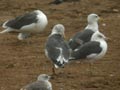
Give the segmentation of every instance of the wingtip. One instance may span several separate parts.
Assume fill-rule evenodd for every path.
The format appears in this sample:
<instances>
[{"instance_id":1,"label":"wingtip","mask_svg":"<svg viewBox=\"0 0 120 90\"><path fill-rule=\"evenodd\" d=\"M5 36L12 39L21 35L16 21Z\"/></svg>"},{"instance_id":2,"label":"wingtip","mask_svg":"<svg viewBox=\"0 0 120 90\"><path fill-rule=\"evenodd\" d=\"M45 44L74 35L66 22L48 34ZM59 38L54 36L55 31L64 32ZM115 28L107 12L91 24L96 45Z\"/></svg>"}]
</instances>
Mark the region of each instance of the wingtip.
<instances>
[{"instance_id":1,"label":"wingtip","mask_svg":"<svg viewBox=\"0 0 120 90\"><path fill-rule=\"evenodd\" d=\"M55 68L59 68L59 66L55 64L54 63Z\"/></svg>"}]
</instances>

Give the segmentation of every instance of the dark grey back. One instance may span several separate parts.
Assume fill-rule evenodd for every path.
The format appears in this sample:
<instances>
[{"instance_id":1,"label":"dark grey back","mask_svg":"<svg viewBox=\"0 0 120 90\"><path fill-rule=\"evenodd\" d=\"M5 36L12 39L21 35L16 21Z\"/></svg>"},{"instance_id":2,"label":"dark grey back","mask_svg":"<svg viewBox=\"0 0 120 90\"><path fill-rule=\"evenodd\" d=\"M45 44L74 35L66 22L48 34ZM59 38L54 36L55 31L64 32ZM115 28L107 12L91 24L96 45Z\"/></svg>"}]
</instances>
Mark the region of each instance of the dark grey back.
<instances>
[{"instance_id":1,"label":"dark grey back","mask_svg":"<svg viewBox=\"0 0 120 90\"><path fill-rule=\"evenodd\" d=\"M32 23L36 23L37 22L37 18L36 17L37 13L35 12L30 12L32 13L27 13L23 15L19 16L14 19L9 20L6 24L7 27L10 27L14 29L19 29L23 26L28 25Z\"/></svg>"},{"instance_id":2,"label":"dark grey back","mask_svg":"<svg viewBox=\"0 0 120 90\"><path fill-rule=\"evenodd\" d=\"M77 60L78 59L85 59L88 55L93 54L97 54L101 52L102 50L101 46L100 48L100 43L95 41L92 41L88 42L84 44L77 48L79 50L75 51L72 51L74 52L70 55L73 57Z\"/></svg>"},{"instance_id":3,"label":"dark grey back","mask_svg":"<svg viewBox=\"0 0 120 90\"><path fill-rule=\"evenodd\" d=\"M92 30L88 29L86 30L85 30L81 32L76 33L71 39L73 40L69 41L69 45L72 50L76 49L76 48L85 43L89 41L90 41L91 38L94 32ZM76 42L78 41L81 41L81 43Z\"/></svg>"},{"instance_id":4,"label":"dark grey back","mask_svg":"<svg viewBox=\"0 0 120 90\"><path fill-rule=\"evenodd\" d=\"M68 60L69 58L69 54L70 54L69 50L69 46L67 44L64 40L64 39L61 35L57 34L55 34L50 37L48 39L46 43L46 49L48 53L48 57L57 65L60 67L62 67L63 66L65 62L61 63L57 61L57 59L60 54L60 50L55 47L62 48L63 49L62 53L64 54L62 54L64 58Z\"/></svg>"}]
</instances>

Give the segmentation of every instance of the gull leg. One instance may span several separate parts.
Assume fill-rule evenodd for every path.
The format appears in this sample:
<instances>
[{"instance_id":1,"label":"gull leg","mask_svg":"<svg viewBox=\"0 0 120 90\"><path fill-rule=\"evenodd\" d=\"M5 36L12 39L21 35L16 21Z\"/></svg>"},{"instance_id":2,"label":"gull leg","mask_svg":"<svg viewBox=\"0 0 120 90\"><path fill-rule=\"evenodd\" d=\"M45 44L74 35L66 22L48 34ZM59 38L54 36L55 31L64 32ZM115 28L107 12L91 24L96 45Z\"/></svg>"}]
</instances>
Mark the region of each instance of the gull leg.
<instances>
[{"instance_id":1,"label":"gull leg","mask_svg":"<svg viewBox=\"0 0 120 90\"><path fill-rule=\"evenodd\" d=\"M92 69L93 63L91 61L89 64L89 74L92 78L93 74Z\"/></svg>"},{"instance_id":2,"label":"gull leg","mask_svg":"<svg viewBox=\"0 0 120 90\"><path fill-rule=\"evenodd\" d=\"M54 64L53 63L52 71L53 75L56 75Z\"/></svg>"},{"instance_id":3,"label":"gull leg","mask_svg":"<svg viewBox=\"0 0 120 90\"><path fill-rule=\"evenodd\" d=\"M92 64L90 62L89 65L90 70L89 73L90 71L90 76L92 76L92 70L91 72L92 68Z\"/></svg>"}]
</instances>

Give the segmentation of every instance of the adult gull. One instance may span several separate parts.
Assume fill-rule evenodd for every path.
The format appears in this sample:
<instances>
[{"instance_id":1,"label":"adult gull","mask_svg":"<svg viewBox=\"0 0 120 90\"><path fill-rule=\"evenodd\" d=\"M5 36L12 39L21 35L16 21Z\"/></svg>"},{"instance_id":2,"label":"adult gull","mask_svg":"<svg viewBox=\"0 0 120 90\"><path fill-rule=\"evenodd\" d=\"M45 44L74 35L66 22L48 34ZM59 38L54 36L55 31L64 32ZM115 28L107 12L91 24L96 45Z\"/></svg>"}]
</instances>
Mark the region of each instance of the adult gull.
<instances>
[{"instance_id":1,"label":"adult gull","mask_svg":"<svg viewBox=\"0 0 120 90\"><path fill-rule=\"evenodd\" d=\"M6 29L2 31L1 30L0 34L11 32L17 32L19 33L18 38L20 40L22 40L28 37L28 35L29 37L31 33L36 33L34 34L42 32L44 30L48 23L47 17L42 11L38 10L34 10L34 11L27 13L26 13L23 15L17 17L13 19L9 20L4 23L3 23L2 27Z\"/></svg>"},{"instance_id":2,"label":"adult gull","mask_svg":"<svg viewBox=\"0 0 120 90\"><path fill-rule=\"evenodd\" d=\"M54 65L55 67L56 68L63 67L65 63L66 64L69 60L70 53L70 49L68 45L65 41L64 38L65 34L64 33L65 29L63 25L62 24L58 24L54 26L50 35L47 40L46 44L45 53L47 57L51 60L52 60L53 64L54 64L53 69L53 74L55 74L55 72Z\"/></svg>"},{"instance_id":3,"label":"adult gull","mask_svg":"<svg viewBox=\"0 0 120 90\"><path fill-rule=\"evenodd\" d=\"M93 34L94 33L97 31L99 31L98 26L98 21L100 18L97 14L91 13L93 14L89 14L87 18L88 24L83 31L77 33L70 39L68 43L69 43L70 48L73 50L80 46L81 45L89 41L90 41L91 37Z\"/></svg>"},{"instance_id":4,"label":"adult gull","mask_svg":"<svg viewBox=\"0 0 120 90\"><path fill-rule=\"evenodd\" d=\"M85 59L92 60L90 59L95 60L102 58L106 53L107 51L107 44L105 40L107 39L103 34L98 31L96 32L92 35L92 36L90 41L80 46L74 50L71 54L71 59L77 60L79 59L82 60L80 59Z\"/></svg>"}]
</instances>

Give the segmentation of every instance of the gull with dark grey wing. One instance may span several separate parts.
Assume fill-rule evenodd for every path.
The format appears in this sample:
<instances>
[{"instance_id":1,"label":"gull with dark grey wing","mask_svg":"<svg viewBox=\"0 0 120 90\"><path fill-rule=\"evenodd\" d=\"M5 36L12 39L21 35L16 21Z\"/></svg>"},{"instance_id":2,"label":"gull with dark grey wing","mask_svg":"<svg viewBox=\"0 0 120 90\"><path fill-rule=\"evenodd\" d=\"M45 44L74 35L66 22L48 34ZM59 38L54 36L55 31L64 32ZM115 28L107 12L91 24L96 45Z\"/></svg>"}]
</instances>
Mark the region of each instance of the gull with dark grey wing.
<instances>
[{"instance_id":1,"label":"gull with dark grey wing","mask_svg":"<svg viewBox=\"0 0 120 90\"><path fill-rule=\"evenodd\" d=\"M46 44L45 53L47 57L51 60L52 60L53 64L54 64L53 69L53 74L55 74L54 65L55 67L56 68L63 67L64 65L64 64L68 63L70 54L70 49L67 43L65 42L64 37L64 31L65 29L63 25L62 24L58 24L54 26L52 31L50 35L47 40Z\"/></svg>"},{"instance_id":2,"label":"gull with dark grey wing","mask_svg":"<svg viewBox=\"0 0 120 90\"><path fill-rule=\"evenodd\" d=\"M44 30L48 23L47 17L42 11L38 10L34 10L33 12L30 12L23 15L17 17L13 19L9 20L4 23L3 23L2 27L6 29L2 31L1 30L0 34L11 32L17 32L19 33L18 38L20 40L22 40L28 37L31 33L36 33L34 34L42 32Z\"/></svg>"},{"instance_id":3,"label":"gull with dark grey wing","mask_svg":"<svg viewBox=\"0 0 120 90\"><path fill-rule=\"evenodd\" d=\"M97 31L99 31L98 26L98 21L100 17L96 14L92 14L88 15L87 21L88 19L88 24L83 31L77 33L70 39L68 43L69 43L70 48L73 50L85 43L89 41L90 41L91 38L93 34Z\"/></svg>"}]
</instances>

